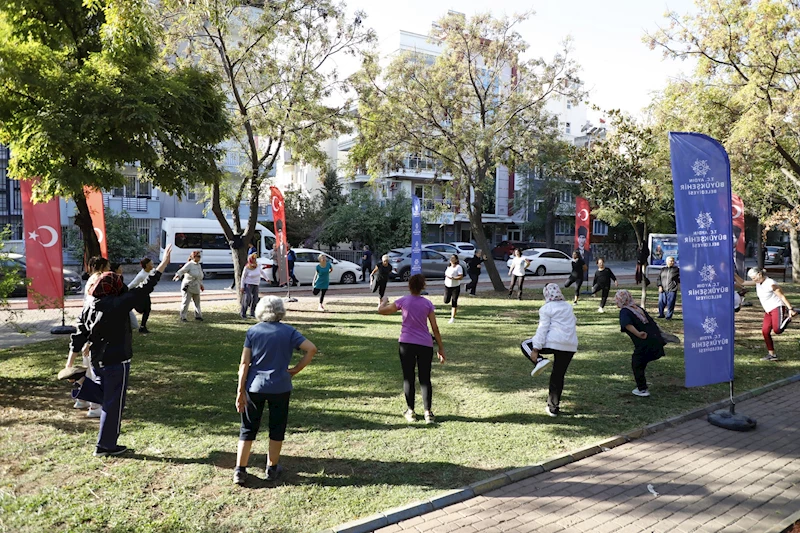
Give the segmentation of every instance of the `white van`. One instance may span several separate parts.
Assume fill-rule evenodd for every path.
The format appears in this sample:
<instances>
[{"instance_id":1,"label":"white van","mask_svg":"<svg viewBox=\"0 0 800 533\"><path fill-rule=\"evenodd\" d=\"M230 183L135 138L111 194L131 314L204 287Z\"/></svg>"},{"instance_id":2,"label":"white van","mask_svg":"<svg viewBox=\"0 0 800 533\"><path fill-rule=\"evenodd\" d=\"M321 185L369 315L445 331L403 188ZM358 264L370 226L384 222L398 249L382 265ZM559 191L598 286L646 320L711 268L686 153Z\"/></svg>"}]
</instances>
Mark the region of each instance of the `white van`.
<instances>
[{"instance_id":1,"label":"white van","mask_svg":"<svg viewBox=\"0 0 800 533\"><path fill-rule=\"evenodd\" d=\"M162 232L159 257L162 258L166 246L172 244L173 248L170 263L166 272L174 272L185 264L190 253L195 250L202 250L201 264L205 274L233 274L233 262L231 249L220 225L216 219L185 218L164 218L162 222ZM272 252L275 239L274 233L257 222L253 239L255 242L260 263L271 263ZM231 226L233 221L228 221Z\"/></svg>"}]
</instances>

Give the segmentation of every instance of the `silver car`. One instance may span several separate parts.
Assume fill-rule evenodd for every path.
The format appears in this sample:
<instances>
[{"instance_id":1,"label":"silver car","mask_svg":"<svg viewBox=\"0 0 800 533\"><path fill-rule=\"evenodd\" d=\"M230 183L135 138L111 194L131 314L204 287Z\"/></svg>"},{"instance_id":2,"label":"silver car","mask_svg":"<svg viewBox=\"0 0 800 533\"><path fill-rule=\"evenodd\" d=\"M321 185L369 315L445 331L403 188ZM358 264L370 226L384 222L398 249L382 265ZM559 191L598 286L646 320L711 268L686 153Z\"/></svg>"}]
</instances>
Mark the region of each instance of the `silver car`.
<instances>
[{"instance_id":1,"label":"silver car","mask_svg":"<svg viewBox=\"0 0 800 533\"><path fill-rule=\"evenodd\" d=\"M422 274L427 278L444 278L445 271L449 264L449 256L423 247L421 251ZM411 247L405 248L393 249L388 252L390 265L392 266L392 279L399 279L406 282L411 276ZM459 262L466 273L466 266L463 261Z\"/></svg>"}]
</instances>

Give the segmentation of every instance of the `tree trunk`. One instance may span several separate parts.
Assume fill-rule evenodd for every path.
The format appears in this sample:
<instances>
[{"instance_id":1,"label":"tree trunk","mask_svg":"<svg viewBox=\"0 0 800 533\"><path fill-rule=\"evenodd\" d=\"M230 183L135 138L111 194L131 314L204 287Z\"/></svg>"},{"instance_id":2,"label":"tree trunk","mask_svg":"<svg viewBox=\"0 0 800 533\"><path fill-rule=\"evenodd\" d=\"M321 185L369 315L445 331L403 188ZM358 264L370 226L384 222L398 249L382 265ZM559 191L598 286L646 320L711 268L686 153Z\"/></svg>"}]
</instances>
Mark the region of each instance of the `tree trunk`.
<instances>
[{"instance_id":1,"label":"tree trunk","mask_svg":"<svg viewBox=\"0 0 800 533\"><path fill-rule=\"evenodd\" d=\"M84 267L89 258L101 255L101 247L91 219L91 215L83 192L82 191L74 196L77 212L74 219L74 224L80 229L84 245Z\"/></svg>"},{"instance_id":2,"label":"tree trunk","mask_svg":"<svg viewBox=\"0 0 800 533\"><path fill-rule=\"evenodd\" d=\"M764 229L760 221L757 222L756 246L755 245L757 264L758 268L764 268L764 254L763 233Z\"/></svg>"},{"instance_id":3,"label":"tree trunk","mask_svg":"<svg viewBox=\"0 0 800 533\"><path fill-rule=\"evenodd\" d=\"M506 288L502 280L491 255L491 248L483 230L481 213L480 209L483 199L482 195L479 191L475 191L475 199L473 203L469 204L469 218L472 231L479 248L487 254L488 258L485 263L487 272L489 276L495 291L505 291Z\"/></svg>"},{"instance_id":4,"label":"tree trunk","mask_svg":"<svg viewBox=\"0 0 800 533\"><path fill-rule=\"evenodd\" d=\"M220 202L219 184L215 182L212 186L212 211L220 224L226 239L230 244L232 255L234 283L234 288L238 294L240 291L241 274L247 261L247 248L254 232L246 232L241 237L241 244L237 247L234 246L236 236L224 215Z\"/></svg>"},{"instance_id":5,"label":"tree trunk","mask_svg":"<svg viewBox=\"0 0 800 533\"><path fill-rule=\"evenodd\" d=\"M791 260L792 266L792 281L796 283L800 282L800 240L798 240L799 235L798 228L794 226L790 226L789 232Z\"/></svg>"}]
</instances>

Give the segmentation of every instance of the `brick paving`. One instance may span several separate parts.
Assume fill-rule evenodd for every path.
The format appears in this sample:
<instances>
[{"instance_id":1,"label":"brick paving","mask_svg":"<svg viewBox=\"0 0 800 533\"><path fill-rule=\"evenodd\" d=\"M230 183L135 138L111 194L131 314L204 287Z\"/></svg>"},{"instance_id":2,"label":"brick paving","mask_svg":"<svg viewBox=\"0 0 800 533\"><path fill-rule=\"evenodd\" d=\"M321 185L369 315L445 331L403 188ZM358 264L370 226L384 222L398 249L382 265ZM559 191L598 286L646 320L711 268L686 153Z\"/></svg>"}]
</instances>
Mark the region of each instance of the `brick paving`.
<instances>
[{"instance_id":1,"label":"brick paving","mask_svg":"<svg viewBox=\"0 0 800 533\"><path fill-rule=\"evenodd\" d=\"M444 533L491 532L525 533L584 532L588 533L691 532L768 532L780 527L791 515L800 512L800 382L796 382L738 404L737 411L757 419L757 430L745 433L733 432L712 426L703 418L690 421L543 474L534 476L451 506L379 529L377 533L418 532ZM649 483L658 496L648 490Z\"/></svg>"}]
</instances>

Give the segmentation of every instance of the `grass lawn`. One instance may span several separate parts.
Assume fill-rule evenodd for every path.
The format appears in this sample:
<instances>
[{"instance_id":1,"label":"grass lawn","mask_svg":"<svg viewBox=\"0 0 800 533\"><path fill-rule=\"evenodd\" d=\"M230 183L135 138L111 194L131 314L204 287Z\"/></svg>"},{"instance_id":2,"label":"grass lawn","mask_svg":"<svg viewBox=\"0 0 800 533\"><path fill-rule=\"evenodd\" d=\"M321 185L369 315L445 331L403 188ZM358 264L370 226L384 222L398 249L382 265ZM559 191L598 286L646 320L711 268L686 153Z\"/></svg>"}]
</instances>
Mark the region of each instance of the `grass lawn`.
<instances>
[{"instance_id":1,"label":"grass lawn","mask_svg":"<svg viewBox=\"0 0 800 533\"><path fill-rule=\"evenodd\" d=\"M205 532L252 531L311 532L422 498L546 458L726 397L728 384L684 389L682 348L668 344L666 356L648 367L651 398L634 397L630 357L633 343L620 331L613 302L604 314L597 314L597 299L586 299L577 306L580 348L568 371L561 416L551 420L544 411L549 371L534 379L517 345L535 332L541 289L535 300L519 302L487 294L477 298L464 297L456 324L446 324L448 308L434 295L449 361L433 372L435 425L406 424L397 346L400 316L381 317L373 310L377 299L328 298L329 313L318 313L313 298L302 297L285 318L321 348L313 363L295 379L287 438L283 450L284 477L275 484L264 482L265 438L256 442L250 466L250 483L244 489L231 484L239 422L234 406L237 369L245 330L250 324L238 319L232 305L207 312L203 323L178 323L176 312L154 312L150 336L136 336L128 399L120 442L136 452L120 458L92 458L98 422L71 408L67 385L54 379L67 354L67 338L0 352L0 532L80 531ZM799 328L795 325L776 340L780 363L759 360L766 353L760 333L762 311L757 301L737 315L736 385L739 392L800 372ZM680 310L674 321L659 321L664 329L682 335ZM786 286L790 300L800 301L796 287Z\"/></svg>"}]
</instances>

